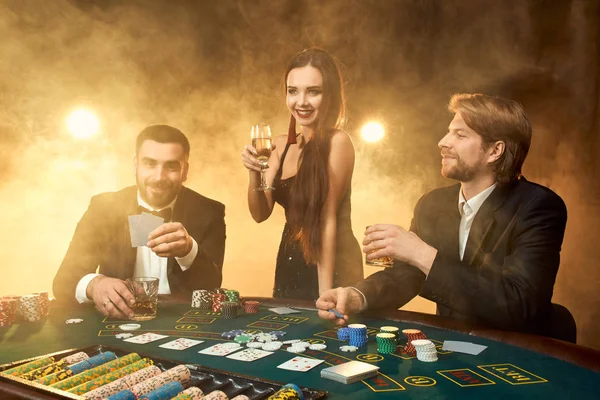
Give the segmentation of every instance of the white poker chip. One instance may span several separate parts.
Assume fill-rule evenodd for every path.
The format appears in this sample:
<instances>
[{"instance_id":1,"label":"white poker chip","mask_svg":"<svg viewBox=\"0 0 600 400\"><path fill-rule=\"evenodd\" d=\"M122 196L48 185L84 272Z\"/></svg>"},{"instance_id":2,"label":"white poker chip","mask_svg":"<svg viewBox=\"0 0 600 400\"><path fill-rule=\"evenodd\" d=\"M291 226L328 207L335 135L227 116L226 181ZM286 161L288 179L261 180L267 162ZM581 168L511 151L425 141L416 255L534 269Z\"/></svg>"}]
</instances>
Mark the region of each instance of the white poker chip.
<instances>
[{"instance_id":1,"label":"white poker chip","mask_svg":"<svg viewBox=\"0 0 600 400\"><path fill-rule=\"evenodd\" d=\"M311 344L309 347L310 350L325 350L327 347L327 345L323 344Z\"/></svg>"},{"instance_id":2,"label":"white poker chip","mask_svg":"<svg viewBox=\"0 0 600 400\"><path fill-rule=\"evenodd\" d=\"M358 349L359 348L355 346L345 345L340 347L340 350L344 352L356 352Z\"/></svg>"},{"instance_id":3,"label":"white poker chip","mask_svg":"<svg viewBox=\"0 0 600 400\"><path fill-rule=\"evenodd\" d=\"M272 341L272 342L265 343L262 347L263 350L268 351L274 351L278 350L282 347L283 343L281 342L276 341Z\"/></svg>"},{"instance_id":4,"label":"white poker chip","mask_svg":"<svg viewBox=\"0 0 600 400\"><path fill-rule=\"evenodd\" d=\"M130 323L132 324L125 324L119 325L119 328L122 330L129 331L133 331L141 328L141 326L140 324L136 324Z\"/></svg>"},{"instance_id":5,"label":"white poker chip","mask_svg":"<svg viewBox=\"0 0 600 400\"><path fill-rule=\"evenodd\" d=\"M301 342L301 340L297 339L291 339L293 340L289 340L283 341L283 344L287 344L288 345Z\"/></svg>"},{"instance_id":6,"label":"white poker chip","mask_svg":"<svg viewBox=\"0 0 600 400\"><path fill-rule=\"evenodd\" d=\"M115 337L118 339L124 339L129 338L135 336L131 333L120 333L115 335Z\"/></svg>"},{"instance_id":7,"label":"white poker chip","mask_svg":"<svg viewBox=\"0 0 600 400\"><path fill-rule=\"evenodd\" d=\"M297 347L291 346L287 348L287 351L293 353L298 354L296 353L301 353L305 352L305 348L303 347Z\"/></svg>"},{"instance_id":8,"label":"white poker chip","mask_svg":"<svg viewBox=\"0 0 600 400\"><path fill-rule=\"evenodd\" d=\"M261 348L263 347L263 343L259 342L250 342L246 343L246 346L250 348Z\"/></svg>"},{"instance_id":9,"label":"white poker chip","mask_svg":"<svg viewBox=\"0 0 600 400\"><path fill-rule=\"evenodd\" d=\"M311 343L303 341L298 341L300 342L293 343L293 346L300 347L309 348L311 344Z\"/></svg>"},{"instance_id":10,"label":"white poker chip","mask_svg":"<svg viewBox=\"0 0 600 400\"><path fill-rule=\"evenodd\" d=\"M78 324L84 321L80 318L75 318L73 319L68 319L64 322L67 324Z\"/></svg>"}]
</instances>

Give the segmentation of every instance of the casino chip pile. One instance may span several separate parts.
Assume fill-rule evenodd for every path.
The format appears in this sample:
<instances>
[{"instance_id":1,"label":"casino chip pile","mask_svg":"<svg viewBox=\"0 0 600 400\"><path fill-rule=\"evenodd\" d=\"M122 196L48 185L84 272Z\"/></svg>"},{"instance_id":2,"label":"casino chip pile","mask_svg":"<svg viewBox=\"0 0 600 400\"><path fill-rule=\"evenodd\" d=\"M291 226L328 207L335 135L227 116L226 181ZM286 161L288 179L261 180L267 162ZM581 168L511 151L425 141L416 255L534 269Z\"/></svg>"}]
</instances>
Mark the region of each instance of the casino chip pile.
<instances>
[{"instance_id":1,"label":"casino chip pile","mask_svg":"<svg viewBox=\"0 0 600 400\"><path fill-rule=\"evenodd\" d=\"M192 296L191 307L207 311L218 312L222 314L225 319L235 319L238 315L242 307L247 314L258 313L260 304L258 301L246 300L241 299L239 291L232 289L217 288L219 289L207 290L201 289L193 291Z\"/></svg>"},{"instance_id":2,"label":"casino chip pile","mask_svg":"<svg viewBox=\"0 0 600 400\"><path fill-rule=\"evenodd\" d=\"M0 373L31 381L76 395L87 400L103 399L120 400L202 399L207 400L248 400L247 396L240 394L230 399L223 391L215 390L205 394L199 387L191 386L192 378L190 370L183 364L163 371L149 359L140 357L137 353L130 353L118 358L114 352L107 351L90 357L85 352L79 352L57 360L53 357L42 357ZM268 399L272 400L291 399L303 399L302 391L292 383L283 387ZM276 343L264 341L265 345Z\"/></svg>"},{"instance_id":3,"label":"casino chip pile","mask_svg":"<svg viewBox=\"0 0 600 400\"><path fill-rule=\"evenodd\" d=\"M6 296L0 297L0 327L5 327L21 321L30 322L36 322L49 315L50 300L47 292L41 292L19 296Z\"/></svg>"},{"instance_id":4,"label":"casino chip pile","mask_svg":"<svg viewBox=\"0 0 600 400\"><path fill-rule=\"evenodd\" d=\"M416 350L412 343L413 340L426 339L426 335L417 329L405 329L401 331L407 337L407 343L404 349L406 353L412 356L416 356Z\"/></svg>"},{"instance_id":5,"label":"casino chip pile","mask_svg":"<svg viewBox=\"0 0 600 400\"><path fill-rule=\"evenodd\" d=\"M416 350L417 359L424 362L434 362L438 360L437 351L434 344L430 340L424 339L418 339L411 342Z\"/></svg>"},{"instance_id":6,"label":"casino chip pile","mask_svg":"<svg viewBox=\"0 0 600 400\"><path fill-rule=\"evenodd\" d=\"M351 324L346 327L342 327L338 329L337 335L338 339L344 341L349 341L348 345L341 346L339 350L346 352L353 352L358 351L359 348L365 346L368 341L367 329L366 325L360 324Z\"/></svg>"}]
</instances>

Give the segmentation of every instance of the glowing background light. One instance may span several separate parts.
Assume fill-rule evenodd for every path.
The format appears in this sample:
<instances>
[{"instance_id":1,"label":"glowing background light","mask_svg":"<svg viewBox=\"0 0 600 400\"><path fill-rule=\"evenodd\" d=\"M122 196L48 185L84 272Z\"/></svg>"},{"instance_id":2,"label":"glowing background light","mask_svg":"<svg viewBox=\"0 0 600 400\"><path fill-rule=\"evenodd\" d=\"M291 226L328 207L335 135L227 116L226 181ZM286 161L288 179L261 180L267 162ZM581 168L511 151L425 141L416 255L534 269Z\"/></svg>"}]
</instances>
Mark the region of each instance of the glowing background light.
<instances>
[{"instance_id":1,"label":"glowing background light","mask_svg":"<svg viewBox=\"0 0 600 400\"><path fill-rule=\"evenodd\" d=\"M361 137L366 141L371 143L380 141L384 137L385 133L382 125L376 122L370 122L363 126L361 130Z\"/></svg>"},{"instance_id":2,"label":"glowing background light","mask_svg":"<svg viewBox=\"0 0 600 400\"><path fill-rule=\"evenodd\" d=\"M91 111L84 109L79 109L72 112L67 118L66 122L69 132L76 138L81 139L85 139L96 135L99 129L99 122L96 116Z\"/></svg>"}]
</instances>

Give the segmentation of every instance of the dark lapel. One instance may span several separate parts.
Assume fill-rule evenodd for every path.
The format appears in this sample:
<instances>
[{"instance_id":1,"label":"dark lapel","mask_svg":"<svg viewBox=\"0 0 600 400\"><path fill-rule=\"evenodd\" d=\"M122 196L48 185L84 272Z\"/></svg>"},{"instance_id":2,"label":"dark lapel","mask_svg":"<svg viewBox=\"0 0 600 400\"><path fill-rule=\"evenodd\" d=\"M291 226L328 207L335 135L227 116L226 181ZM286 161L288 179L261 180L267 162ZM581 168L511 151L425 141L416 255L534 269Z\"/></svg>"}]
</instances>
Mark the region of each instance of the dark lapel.
<instances>
[{"instance_id":1,"label":"dark lapel","mask_svg":"<svg viewBox=\"0 0 600 400\"><path fill-rule=\"evenodd\" d=\"M429 226L436 226L434 234L436 238L435 243L429 243L447 255L454 257L459 258L459 234L460 214L458 208L458 198L460 189L460 185L456 185L451 187L448 194L436 204L437 212L430 215L437 220Z\"/></svg>"},{"instance_id":2,"label":"dark lapel","mask_svg":"<svg viewBox=\"0 0 600 400\"><path fill-rule=\"evenodd\" d=\"M124 213L120 219L122 226L121 228L124 240L122 242L124 246L121 253L124 255L124 278L128 278L133 276L136 260L137 248L131 247L131 243L128 216L138 214L137 188L134 186L129 189L126 194L123 211Z\"/></svg>"},{"instance_id":3,"label":"dark lapel","mask_svg":"<svg viewBox=\"0 0 600 400\"><path fill-rule=\"evenodd\" d=\"M488 242L495 226L497 222L494 214L503 204L510 193L516 182L501 186L497 186L483 204L477 213L474 220L469 234L463 259L469 265L478 265L485 249L488 248Z\"/></svg>"}]
</instances>

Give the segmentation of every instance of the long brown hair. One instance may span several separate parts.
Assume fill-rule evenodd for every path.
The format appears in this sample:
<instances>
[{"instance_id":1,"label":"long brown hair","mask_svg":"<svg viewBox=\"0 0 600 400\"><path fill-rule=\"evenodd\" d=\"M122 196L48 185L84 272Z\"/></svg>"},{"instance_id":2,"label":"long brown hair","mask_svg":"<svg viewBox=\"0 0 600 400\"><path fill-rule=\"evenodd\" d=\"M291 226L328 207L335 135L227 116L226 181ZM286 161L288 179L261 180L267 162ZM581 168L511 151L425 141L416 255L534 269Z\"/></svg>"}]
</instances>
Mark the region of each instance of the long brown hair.
<instances>
[{"instance_id":1,"label":"long brown hair","mask_svg":"<svg viewBox=\"0 0 600 400\"><path fill-rule=\"evenodd\" d=\"M532 133L531 125L521 104L509 99L481 94L467 94L461 93L452 95L448 108L453 113L459 112L467 125L482 137L485 147L497 141L504 141L505 149L500 158L493 163L493 168L496 175L496 179L500 185L509 183L519 178L521 174L523 164L530 148Z\"/></svg>"},{"instance_id":2,"label":"long brown hair","mask_svg":"<svg viewBox=\"0 0 600 400\"><path fill-rule=\"evenodd\" d=\"M322 211L329 191L328 163L331 146L331 138L336 129L341 129L344 119L345 105L342 81L339 65L336 59L324 50L319 48L311 48L303 51L295 56L286 68L284 76L284 85L291 70L309 65L319 70L323 77L322 100L319 110L319 118L314 136L304 147L299 162L298 171L290 192L290 197L287 212L287 218L294 238L299 241L306 261L315 264L321 255L321 242Z\"/></svg>"}]
</instances>

